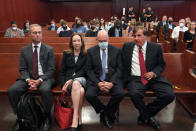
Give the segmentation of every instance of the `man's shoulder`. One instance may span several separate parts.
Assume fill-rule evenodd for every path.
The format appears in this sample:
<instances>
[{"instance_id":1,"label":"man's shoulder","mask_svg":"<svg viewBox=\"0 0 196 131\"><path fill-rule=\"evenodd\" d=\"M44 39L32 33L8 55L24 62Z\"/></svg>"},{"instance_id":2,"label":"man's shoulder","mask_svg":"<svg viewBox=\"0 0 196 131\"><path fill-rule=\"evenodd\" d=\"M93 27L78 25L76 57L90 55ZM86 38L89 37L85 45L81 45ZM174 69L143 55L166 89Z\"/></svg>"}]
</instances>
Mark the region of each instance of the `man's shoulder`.
<instances>
[{"instance_id":1,"label":"man's shoulder","mask_svg":"<svg viewBox=\"0 0 196 131\"><path fill-rule=\"evenodd\" d=\"M124 48L129 47L131 47L135 45L135 42L125 42L123 46Z\"/></svg>"},{"instance_id":2,"label":"man's shoulder","mask_svg":"<svg viewBox=\"0 0 196 131\"><path fill-rule=\"evenodd\" d=\"M50 46L43 43L42 43L41 47L42 46L49 50L53 50L53 47Z\"/></svg>"},{"instance_id":3,"label":"man's shoulder","mask_svg":"<svg viewBox=\"0 0 196 131\"><path fill-rule=\"evenodd\" d=\"M98 49L96 48L99 48L98 45L96 45L92 47L88 49L87 48L87 52L92 52Z\"/></svg>"}]
</instances>

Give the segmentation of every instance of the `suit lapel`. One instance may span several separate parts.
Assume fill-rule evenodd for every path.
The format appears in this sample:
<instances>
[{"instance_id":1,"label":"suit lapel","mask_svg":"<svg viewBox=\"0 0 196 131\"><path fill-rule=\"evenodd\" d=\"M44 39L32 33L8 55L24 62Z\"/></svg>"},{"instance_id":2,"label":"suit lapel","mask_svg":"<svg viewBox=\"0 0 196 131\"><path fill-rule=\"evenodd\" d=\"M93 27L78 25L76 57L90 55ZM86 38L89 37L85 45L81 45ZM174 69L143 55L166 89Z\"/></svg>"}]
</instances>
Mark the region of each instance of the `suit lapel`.
<instances>
[{"instance_id":1,"label":"suit lapel","mask_svg":"<svg viewBox=\"0 0 196 131\"><path fill-rule=\"evenodd\" d=\"M146 60L145 61L147 72L149 68L150 67L150 63L153 50L152 51L151 45L148 41L147 43L146 56Z\"/></svg>"},{"instance_id":2,"label":"suit lapel","mask_svg":"<svg viewBox=\"0 0 196 131\"><path fill-rule=\"evenodd\" d=\"M96 50L94 51L98 53L95 53L96 61L97 59L98 64L100 67L101 69L102 67L100 53L100 49L98 45L97 45L95 49Z\"/></svg>"},{"instance_id":3,"label":"suit lapel","mask_svg":"<svg viewBox=\"0 0 196 131\"><path fill-rule=\"evenodd\" d=\"M127 56L127 62L130 68L132 64L132 61L133 49L135 45L135 43L133 44L129 44L129 46L127 50L127 54L126 52Z\"/></svg>"},{"instance_id":4,"label":"suit lapel","mask_svg":"<svg viewBox=\"0 0 196 131\"><path fill-rule=\"evenodd\" d=\"M41 54L39 56L40 60L40 64L43 65L44 58L45 48L46 48L44 44L42 43L41 45L39 54ZM43 68L43 67L42 66L42 68Z\"/></svg>"},{"instance_id":5,"label":"suit lapel","mask_svg":"<svg viewBox=\"0 0 196 131\"><path fill-rule=\"evenodd\" d=\"M112 49L110 44L108 47L108 52L107 57L108 55L107 59L107 63L109 68L110 61L111 59Z\"/></svg>"}]
</instances>

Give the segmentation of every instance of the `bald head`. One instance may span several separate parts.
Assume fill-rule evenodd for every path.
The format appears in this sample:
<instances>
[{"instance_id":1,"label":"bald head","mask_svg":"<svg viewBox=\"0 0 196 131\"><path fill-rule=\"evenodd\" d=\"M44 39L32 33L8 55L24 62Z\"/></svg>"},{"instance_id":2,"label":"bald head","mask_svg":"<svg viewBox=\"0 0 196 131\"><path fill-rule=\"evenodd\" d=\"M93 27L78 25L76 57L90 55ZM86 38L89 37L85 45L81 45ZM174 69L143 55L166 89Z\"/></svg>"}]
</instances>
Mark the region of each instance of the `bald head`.
<instances>
[{"instance_id":1,"label":"bald head","mask_svg":"<svg viewBox=\"0 0 196 131\"><path fill-rule=\"evenodd\" d=\"M100 30L97 35L97 40L100 42L104 42L108 41L108 35L107 31L103 30Z\"/></svg>"}]
</instances>

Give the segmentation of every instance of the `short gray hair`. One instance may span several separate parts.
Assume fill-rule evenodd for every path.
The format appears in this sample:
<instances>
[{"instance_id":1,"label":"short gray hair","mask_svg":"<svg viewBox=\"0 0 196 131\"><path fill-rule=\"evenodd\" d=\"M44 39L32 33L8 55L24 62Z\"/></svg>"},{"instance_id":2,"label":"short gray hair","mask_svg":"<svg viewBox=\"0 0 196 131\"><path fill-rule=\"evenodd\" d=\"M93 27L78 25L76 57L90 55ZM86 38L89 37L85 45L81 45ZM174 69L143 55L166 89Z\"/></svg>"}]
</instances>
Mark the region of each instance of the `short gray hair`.
<instances>
[{"instance_id":1,"label":"short gray hair","mask_svg":"<svg viewBox=\"0 0 196 131\"><path fill-rule=\"evenodd\" d=\"M33 27L40 27L42 32L42 27L38 24L31 24L30 27L30 32L31 32Z\"/></svg>"}]
</instances>

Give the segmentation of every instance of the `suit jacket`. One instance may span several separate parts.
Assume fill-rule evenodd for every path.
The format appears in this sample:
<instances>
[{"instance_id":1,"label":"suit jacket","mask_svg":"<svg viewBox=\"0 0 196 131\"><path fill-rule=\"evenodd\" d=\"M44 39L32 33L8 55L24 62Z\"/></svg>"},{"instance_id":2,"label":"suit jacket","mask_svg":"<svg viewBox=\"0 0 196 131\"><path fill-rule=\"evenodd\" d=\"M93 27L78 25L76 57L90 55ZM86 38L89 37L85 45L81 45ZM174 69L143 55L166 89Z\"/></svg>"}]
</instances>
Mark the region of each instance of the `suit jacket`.
<instances>
[{"instance_id":1,"label":"suit jacket","mask_svg":"<svg viewBox=\"0 0 196 131\"><path fill-rule=\"evenodd\" d=\"M163 28L163 33L166 41L168 38L168 34L169 24L168 23L164 25ZM172 29L173 29L177 26L175 24L172 24Z\"/></svg>"},{"instance_id":2,"label":"suit jacket","mask_svg":"<svg viewBox=\"0 0 196 131\"><path fill-rule=\"evenodd\" d=\"M108 32L108 35L111 37L115 37L115 27L114 26L110 28ZM119 32L119 37L122 37L122 29L120 29Z\"/></svg>"},{"instance_id":3,"label":"suit jacket","mask_svg":"<svg viewBox=\"0 0 196 131\"><path fill-rule=\"evenodd\" d=\"M93 47L89 49L88 48L87 54L87 58L86 71L88 79L87 80L87 85L90 84L96 86L100 82L100 77L102 73L102 66L100 54L100 48L98 45ZM105 81L109 82L113 82L114 85L116 85L120 84L122 77L122 66L121 57L121 53L120 49L113 46L109 44L108 47L108 60L107 58L108 66L108 72L106 73L106 77Z\"/></svg>"},{"instance_id":4,"label":"suit jacket","mask_svg":"<svg viewBox=\"0 0 196 131\"><path fill-rule=\"evenodd\" d=\"M152 78L152 80L164 82L169 83L165 78L161 76L161 74L164 70L165 66L165 62L163 58L163 54L161 48L161 46L157 44L151 42L147 42L146 56L145 65L146 63L146 68L147 72L153 72L157 75L156 76L155 78ZM131 80L132 78L131 72L132 58L133 51L135 44L134 42L129 42L131 43L125 43L122 49L122 57L123 65L124 73L123 71L124 80L125 84Z\"/></svg>"},{"instance_id":5,"label":"suit jacket","mask_svg":"<svg viewBox=\"0 0 196 131\"><path fill-rule=\"evenodd\" d=\"M86 54L84 54L80 53L78 59L76 63L75 62L74 54L73 53L69 53L65 51L63 53L63 57L61 63L59 77L61 88L69 79L73 79L79 77L86 77L85 74L85 70L86 58Z\"/></svg>"},{"instance_id":6,"label":"suit jacket","mask_svg":"<svg viewBox=\"0 0 196 131\"><path fill-rule=\"evenodd\" d=\"M156 31L159 35L161 25L163 28L163 21L160 21L157 26ZM168 24L168 22L165 23Z\"/></svg>"},{"instance_id":7,"label":"suit jacket","mask_svg":"<svg viewBox=\"0 0 196 131\"><path fill-rule=\"evenodd\" d=\"M52 26L51 26L47 28L49 29L47 30L52 30ZM59 29L57 28L59 27L55 26L55 30Z\"/></svg>"},{"instance_id":8,"label":"suit jacket","mask_svg":"<svg viewBox=\"0 0 196 131\"><path fill-rule=\"evenodd\" d=\"M53 50L53 48L49 46L45 45L42 42L40 49L40 53L39 57L41 65L44 75L40 76L38 76L44 80L52 79L55 78L56 64L55 58ZM21 52L20 61L19 69L20 73L20 79L26 80L28 78L32 78L32 67L33 53L32 44L30 44L22 48Z\"/></svg>"}]
</instances>

